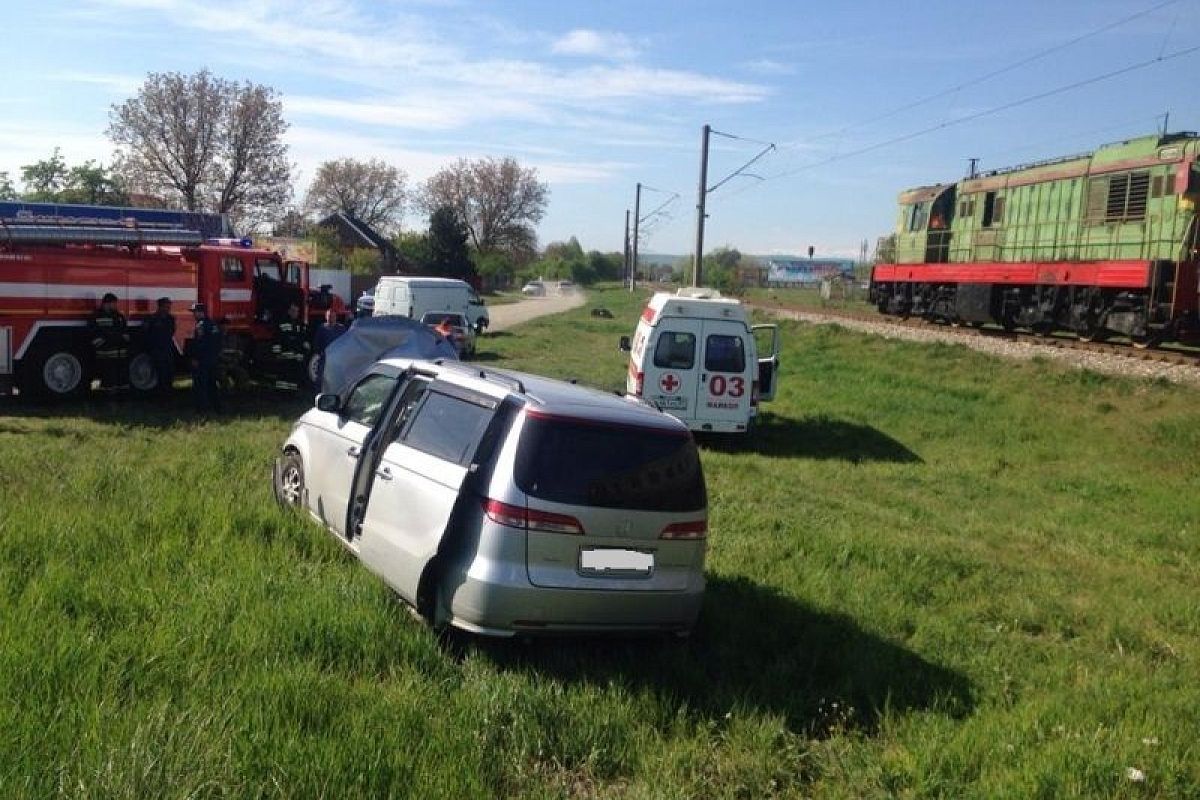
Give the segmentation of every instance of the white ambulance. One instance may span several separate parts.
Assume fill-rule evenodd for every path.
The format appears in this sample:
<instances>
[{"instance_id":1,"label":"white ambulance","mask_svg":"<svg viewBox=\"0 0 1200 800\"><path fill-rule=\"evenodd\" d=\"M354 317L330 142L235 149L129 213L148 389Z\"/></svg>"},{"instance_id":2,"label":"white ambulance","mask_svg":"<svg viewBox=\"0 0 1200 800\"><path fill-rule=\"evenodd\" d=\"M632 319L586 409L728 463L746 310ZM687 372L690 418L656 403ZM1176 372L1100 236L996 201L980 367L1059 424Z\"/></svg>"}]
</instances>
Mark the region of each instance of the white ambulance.
<instances>
[{"instance_id":1,"label":"white ambulance","mask_svg":"<svg viewBox=\"0 0 1200 800\"><path fill-rule=\"evenodd\" d=\"M656 293L646 305L633 338L621 337L621 349L630 352L626 390L685 422L693 431L739 433L748 431L760 403L774 399L779 369L779 333L776 325L750 325L744 305L709 288L679 289L676 294Z\"/></svg>"}]
</instances>

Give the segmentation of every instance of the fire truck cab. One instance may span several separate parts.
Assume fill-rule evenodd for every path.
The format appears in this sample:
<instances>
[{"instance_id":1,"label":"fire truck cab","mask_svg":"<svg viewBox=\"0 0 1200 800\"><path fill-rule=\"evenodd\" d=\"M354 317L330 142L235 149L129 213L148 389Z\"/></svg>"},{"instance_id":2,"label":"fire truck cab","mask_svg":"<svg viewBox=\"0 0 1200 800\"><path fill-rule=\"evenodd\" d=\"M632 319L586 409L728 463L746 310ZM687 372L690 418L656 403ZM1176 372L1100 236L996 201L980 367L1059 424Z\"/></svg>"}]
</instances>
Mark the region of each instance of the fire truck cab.
<instances>
[{"instance_id":1,"label":"fire truck cab","mask_svg":"<svg viewBox=\"0 0 1200 800\"><path fill-rule=\"evenodd\" d=\"M249 240L227 239L203 240L198 232L120 227L0 224L0 393L16 388L23 395L57 398L77 395L88 390L95 372L87 324L105 292L113 292L129 326L129 383L136 391L155 389L156 374L141 342L140 325L155 309L157 297L170 297L176 322L176 348L181 356L195 327L190 305L204 302L211 318L228 320L226 351L236 350L249 367L266 360L274 325L294 302L300 306L304 320L318 321L328 307L342 312L341 299L324 291L309 291L307 264L284 261L278 253L253 247Z\"/></svg>"}]
</instances>

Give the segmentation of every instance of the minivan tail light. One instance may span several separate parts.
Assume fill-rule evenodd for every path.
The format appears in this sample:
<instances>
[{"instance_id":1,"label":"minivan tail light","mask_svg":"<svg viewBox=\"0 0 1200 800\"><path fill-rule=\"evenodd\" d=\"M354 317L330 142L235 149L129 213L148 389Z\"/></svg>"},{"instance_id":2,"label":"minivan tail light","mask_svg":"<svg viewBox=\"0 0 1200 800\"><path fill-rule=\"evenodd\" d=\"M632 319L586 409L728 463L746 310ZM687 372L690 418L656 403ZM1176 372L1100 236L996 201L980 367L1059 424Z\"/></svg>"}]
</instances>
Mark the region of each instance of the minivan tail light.
<instances>
[{"instance_id":1,"label":"minivan tail light","mask_svg":"<svg viewBox=\"0 0 1200 800\"><path fill-rule=\"evenodd\" d=\"M510 527L533 531L577 535L582 535L584 530L580 522L572 516L511 505L490 498L484 500L483 505L486 516L496 523Z\"/></svg>"},{"instance_id":2,"label":"minivan tail light","mask_svg":"<svg viewBox=\"0 0 1200 800\"><path fill-rule=\"evenodd\" d=\"M634 394L639 397L643 395L644 385L644 372L638 370L635 374L635 387Z\"/></svg>"},{"instance_id":3,"label":"minivan tail light","mask_svg":"<svg viewBox=\"0 0 1200 800\"><path fill-rule=\"evenodd\" d=\"M673 523L666 526L660 534L660 539L684 540L692 540L705 539L707 534L707 519Z\"/></svg>"},{"instance_id":4,"label":"minivan tail light","mask_svg":"<svg viewBox=\"0 0 1200 800\"><path fill-rule=\"evenodd\" d=\"M759 382L758 380L752 380L752 387L750 399L750 403L751 407L758 407L760 399Z\"/></svg>"}]
</instances>

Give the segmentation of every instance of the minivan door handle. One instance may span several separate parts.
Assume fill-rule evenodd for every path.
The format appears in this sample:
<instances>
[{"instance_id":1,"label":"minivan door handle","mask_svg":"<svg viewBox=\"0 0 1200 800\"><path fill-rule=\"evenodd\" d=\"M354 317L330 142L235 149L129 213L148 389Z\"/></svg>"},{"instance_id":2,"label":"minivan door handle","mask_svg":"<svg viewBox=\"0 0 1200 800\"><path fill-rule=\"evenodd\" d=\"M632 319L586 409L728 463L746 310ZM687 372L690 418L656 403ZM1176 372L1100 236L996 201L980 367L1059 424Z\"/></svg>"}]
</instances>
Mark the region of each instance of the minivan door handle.
<instances>
[{"instance_id":1,"label":"minivan door handle","mask_svg":"<svg viewBox=\"0 0 1200 800\"><path fill-rule=\"evenodd\" d=\"M357 446L351 446L346 452L347 456L353 458L357 458L360 454L360 448Z\"/></svg>"},{"instance_id":2,"label":"minivan door handle","mask_svg":"<svg viewBox=\"0 0 1200 800\"><path fill-rule=\"evenodd\" d=\"M389 481L393 479L392 473L389 467L384 467L376 471L377 477L382 480Z\"/></svg>"}]
</instances>

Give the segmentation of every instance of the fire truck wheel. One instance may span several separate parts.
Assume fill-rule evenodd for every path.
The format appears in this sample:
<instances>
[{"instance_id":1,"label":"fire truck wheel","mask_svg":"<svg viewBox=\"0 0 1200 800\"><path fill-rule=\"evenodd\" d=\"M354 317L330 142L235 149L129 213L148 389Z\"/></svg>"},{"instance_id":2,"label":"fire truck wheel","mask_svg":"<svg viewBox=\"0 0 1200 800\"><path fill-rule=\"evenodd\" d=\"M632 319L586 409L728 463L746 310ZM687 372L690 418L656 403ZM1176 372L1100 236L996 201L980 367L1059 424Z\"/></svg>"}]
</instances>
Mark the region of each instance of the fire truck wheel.
<instances>
[{"instance_id":1,"label":"fire truck wheel","mask_svg":"<svg viewBox=\"0 0 1200 800\"><path fill-rule=\"evenodd\" d=\"M281 457L276 475L276 498L284 508L298 508L302 505L305 488L305 481L303 464L299 454L293 450L289 450Z\"/></svg>"},{"instance_id":2,"label":"fire truck wheel","mask_svg":"<svg viewBox=\"0 0 1200 800\"><path fill-rule=\"evenodd\" d=\"M65 399L80 395L88 388L90 380L84 359L77 353L68 347L55 346L37 350L25 359L32 364L22 382L22 388L32 394L50 398Z\"/></svg>"},{"instance_id":3,"label":"fire truck wheel","mask_svg":"<svg viewBox=\"0 0 1200 800\"><path fill-rule=\"evenodd\" d=\"M158 377L152 360L147 353L137 353L129 362L128 370L130 384L134 390L141 392L151 392L157 387Z\"/></svg>"}]
</instances>

